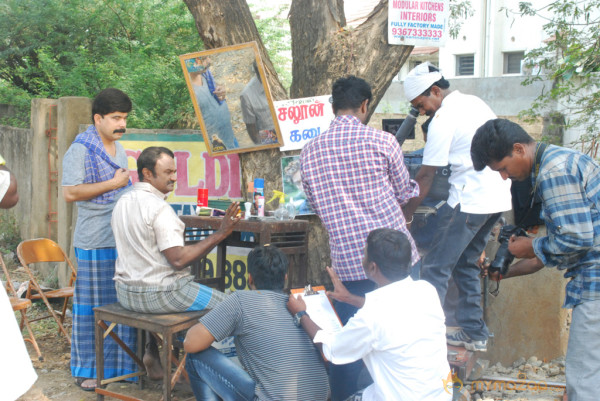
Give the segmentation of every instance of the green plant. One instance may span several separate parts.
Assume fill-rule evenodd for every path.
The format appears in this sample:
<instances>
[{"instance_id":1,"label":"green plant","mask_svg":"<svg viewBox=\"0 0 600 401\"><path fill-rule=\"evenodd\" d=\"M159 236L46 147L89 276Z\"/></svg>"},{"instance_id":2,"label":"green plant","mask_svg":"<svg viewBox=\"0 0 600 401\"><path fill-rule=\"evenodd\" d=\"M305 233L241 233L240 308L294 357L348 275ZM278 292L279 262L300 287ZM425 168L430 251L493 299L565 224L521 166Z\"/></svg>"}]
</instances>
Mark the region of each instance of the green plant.
<instances>
[{"instance_id":1,"label":"green plant","mask_svg":"<svg viewBox=\"0 0 600 401\"><path fill-rule=\"evenodd\" d=\"M16 253L16 249L21 240L19 229L17 225L15 216L11 211L1 210L0 213L0 253L5 254L12 252Z\"/></svg>"},{"instance_id":2,"label":"green plant","mask_svg":"<svg viewBox=\"0 0 600 401\"><path fill-rule=\"evenodd\" d=\"M580 145L582 150L595 156L599 134L598 127L600 120L600 94L598 90L600 83L600 15L597 11L600 7L600 0L581 1L573 0L556 0L536 9L531 2L519 2L519 11L514 13L523 16L537 16L547 21L543 28L547 38L542 46L526 53L525 66L533 73L523 81L523 86L548 79L552 81L552 87L541 93L524 114L533 117L544 116L551 110L558 110L565 116L564 127L578 127L585 132L571 145ZM507 13L512 11L505 9Z\"/></svg>"}]
</instances>

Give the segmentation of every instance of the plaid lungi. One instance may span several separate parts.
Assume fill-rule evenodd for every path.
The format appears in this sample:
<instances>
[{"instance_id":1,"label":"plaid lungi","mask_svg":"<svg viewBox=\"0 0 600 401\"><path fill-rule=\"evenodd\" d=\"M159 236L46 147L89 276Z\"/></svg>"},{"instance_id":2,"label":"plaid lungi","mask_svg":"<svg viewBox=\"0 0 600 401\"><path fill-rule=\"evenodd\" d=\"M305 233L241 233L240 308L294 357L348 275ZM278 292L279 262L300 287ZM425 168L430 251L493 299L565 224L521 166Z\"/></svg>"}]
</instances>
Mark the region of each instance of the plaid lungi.
<instances>
[{"instance_id":1,"label":"plaid lungi","mask_svg":"<svg viewBox=\"0 0 600 401\"><path fill-rule=\"evenodd\" d=\"M146 287L138 286L131 286L118 282L115 283L117 294L119 301L124 308L134 311L144 313L169 313L202 310L208 308L212 308L227 296L223 293L193 281L193 276L181 278L169 285L165 286L150 286Z\"/></svg>"},{"instance_id":2,"label":"plaid lungi","mask_svg":"<svg viewBox=\"0 0 600 401\"><path fill-rule=\"evenodd\" d=\"M86 250L75 247L75 253L78 265L73 302L73 318L71 360L71 372L73 377L96 378L95 330L94 307L115 303L117 299L113 278L115 273L115 262L117 255L115 248L105 248ZM137 372L137 366L134 362L119 346L112 338L107 337L104 342L104 375L106 379L118 376ZM136 330L127 326L119 325L115 328L117 334L129 348L136 349Z\"/></svg>"}]
</instances>

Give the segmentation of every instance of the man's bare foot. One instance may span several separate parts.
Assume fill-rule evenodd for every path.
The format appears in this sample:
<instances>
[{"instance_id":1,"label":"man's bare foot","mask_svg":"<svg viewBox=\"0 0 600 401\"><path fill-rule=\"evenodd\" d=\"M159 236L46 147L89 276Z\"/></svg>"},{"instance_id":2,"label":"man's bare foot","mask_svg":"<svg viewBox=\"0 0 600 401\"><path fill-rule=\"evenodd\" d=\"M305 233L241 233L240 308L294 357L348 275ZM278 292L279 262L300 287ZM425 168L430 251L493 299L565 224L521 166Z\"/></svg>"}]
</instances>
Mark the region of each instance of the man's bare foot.
<instances>
[{"instance_id":1,"label":"man's bare foot","mask_svg":"<svg viewBox=\"0 0 600 401\"><path fill-rule=\"evenodd\" d=\"M566 390L565 391L563 394L562 401L568 401L568 398Z\"/></svg>"},{"instance_id":2,"label":"man's bare foot","mask_svg":"<svg viewBox=\"0 0 600 401\"><path fill-rule=\"evenodd\" d=\"M159 355L158 348L155 342L149 342L146 346L145 352L142 360L146 369L148 377L152 380L158 380L162 379L164 374Z\"/></svg>"}]
</instances>

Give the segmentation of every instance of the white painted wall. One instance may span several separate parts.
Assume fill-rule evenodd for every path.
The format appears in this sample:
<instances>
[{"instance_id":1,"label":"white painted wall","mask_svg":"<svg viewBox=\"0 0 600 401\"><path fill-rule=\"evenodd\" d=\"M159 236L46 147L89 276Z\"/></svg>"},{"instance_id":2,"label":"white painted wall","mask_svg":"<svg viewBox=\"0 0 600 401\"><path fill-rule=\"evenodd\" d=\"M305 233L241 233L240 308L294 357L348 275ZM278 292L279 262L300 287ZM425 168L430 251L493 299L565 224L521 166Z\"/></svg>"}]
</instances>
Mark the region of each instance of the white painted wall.
<instances>
[{"instance_id":1,"label":"white painted wall","mask_svg":"<svg viewBox=\"0 0 600 401\"><path fill-rule=\"evenodd\" d=\"M504 52L528 51L541 46L546 38L542 28L544 23L544 18L530 16L525 17L500 9L505 8L518 12L518 0L473 0L471 4L476 12L462 27L457 39L449 38L445 47L439 49L439 66L446 78L455 78L459 79L503 76ZM474 76L456 76L456 55L474 54ZM549 0L530 0L536 8L540 8L549 3Z\"/></svg>"}]
</instances>

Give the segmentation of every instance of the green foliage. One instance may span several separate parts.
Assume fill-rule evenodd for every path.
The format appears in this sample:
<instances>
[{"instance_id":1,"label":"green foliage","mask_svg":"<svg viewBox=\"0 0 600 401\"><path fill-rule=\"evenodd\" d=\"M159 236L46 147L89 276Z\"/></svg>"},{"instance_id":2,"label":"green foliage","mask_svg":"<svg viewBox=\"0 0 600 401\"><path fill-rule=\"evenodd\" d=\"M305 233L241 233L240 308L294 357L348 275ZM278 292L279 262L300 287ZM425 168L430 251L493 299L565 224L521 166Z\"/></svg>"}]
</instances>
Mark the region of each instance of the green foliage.
<instances>
[{"instance_id":1,"label":"green foliage","mask_svg":"<svg viewBox=\"0 0 600 401\"><path fill-rule=\"evenodd\" d=\"M0 103L21 104L30 101L31 97L94 96L98 91L111 86L118 87L129 94L134 104L134 110L129 121L130 127L157 128L177 128L183 115L193 112L189 106L189 97L177 55L203 49L191 15L182 0L132 0L125 2L114 0L6 0L0 7L0 30L5 38L0 43Z\"/></svg>"},{"instance_id":2,"label":"green foliage","mask_svg":"<svg viewBox=\"0 0 600 401\"><path fill-rule=\"evenodd\" d=\"M247 0L254 19L255 23L267 50L270 59L284 88L288 91L291 85L292 80L291 65L291 36L289 22L283 15L286 15L290 5L280 5L274 9L256 0Z\"/></svg>"},{"instance_id":3,"label":"green foliage","mask_svg":"<svg viewBox=\"0 0 600 401\"><path fill-rule=\"evenodd\" d=\"M553 87L547 92L541 94L524 114L531 117L540 116L556 106L566 114L565 127L580 127L586 132L577 140L583 150L595 156L598 138L598 125L600 121L600 94L598 90L600 82L600 0L556 0L545 7L538 9L533 8L532 3L520 3L519 14L529 16L536 15L544 18L548 21L544 26L544 31L550 39L542 46L526 54L526 66L536 72L524 81L524 85L550 78L553 82Z\"/></svg>"},{"instance_id":4,"label":"green foliage","mask_svg":"<svg viewBox=\"0 0 600 401\"><path fill-rule=\"evenodd\" d=\"M21 115L0 121L1 124L23 127L28 125L29 104L33 97L59 98L65 96L81 96L92 97L105 87L117 87L129 94L134 104L128 125L133 128L189 128L196 122L178 57L185 53L203 50L193 18L182 0L4 0L0 5L0 102L24 107ZM288 2L276 7L269 6L259 0L249 0L256 24L272 62L284 87L289 88L292 80L291 63L291 40L287 15ZM473 13L468 0L451 0L451 32L458 32L461 23Z\"/></svg>"},{"instance_id":5,"label":"green foliage","mask_svg":"<svg viewBox=\"0 0 600 401\"><path fill-rule=\"evenodd\" d=\"M14 214L10 211L6 210L2 210L0 213L0 253L5 254L12 252L16 253L16 249L21 240L19 231Z\"/></svg>"},{"instance_id":6,"label":"green foliage","mask_svg":"<svg viewBox=\"0 0 600 401\"><path fill-rule=\"evenodd\" d=\"M457 38L461 28L465 21L470 17L474 15L474 11L471 5L471 0L450 0L450 9L449 24L448 24L450 36L455 39Z\"/></svg>"}]
</instances>

